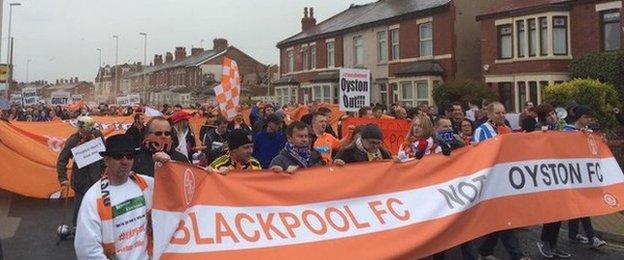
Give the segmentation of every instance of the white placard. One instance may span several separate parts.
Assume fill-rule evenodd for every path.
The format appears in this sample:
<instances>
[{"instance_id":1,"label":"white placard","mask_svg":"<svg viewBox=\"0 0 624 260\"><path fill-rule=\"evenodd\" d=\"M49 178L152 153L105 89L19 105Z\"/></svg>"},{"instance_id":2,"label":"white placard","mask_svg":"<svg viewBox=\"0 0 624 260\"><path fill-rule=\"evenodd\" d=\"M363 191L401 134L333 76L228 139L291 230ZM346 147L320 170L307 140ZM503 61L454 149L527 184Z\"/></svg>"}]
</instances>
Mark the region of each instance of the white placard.
<instances>
[{"instance_id":1,"label":"white placard","mask_svg":"<svg viewBox=\"0 0 624 260\"><path fill-rule=\"evenodd\" d=\"M6 90L7 88L7 84L5 83L0 83L0 90Z\"/></svg>"},{"instance_id":2,"label":"white placard","mask_svg":"<svg viewBox=\"0 0 624 260\"><path fill-rule=\"evenodd\" d=\"M71 151L73 155L73 160L77 163L78 168L82 168L85 166L89 165L102 159L99 153L105 151L105 146L102 140L103 139L99 137L94 139L76 147L72 148Z\"/></svg>"},{"instance_id":3,"label":"white placard","mask_svg":"<svg viewBox=\"0 0 624 260\"><path fill-rule=\"evenodd\" d=\"M17 104L21 105L22 103L22 95L20 94L11 94L10 102L13 104Z\"/></svg>"},{"instance_id":4,"label":"white placard","mask_svg":"<svg viewBox=\"0 0 624 260\"><path fill-rule=\"evenodd\" d=\"M53 92L52 94L51 92L50 104L55 106L58 105L62 106L66 106L71 102L70 100L71 94L68 92Z\"/></svg>"},{"instance_id":5,"label":"white placard","mask_svg":"<svg viewBox=\"0 0 624 260\"><path fill-rule=\"evenodd\" d=\"M26 88L22 90L23 104L24 106L33 105L37 104L38 100L37 91L35 88Z\"/></svg>"},{"instance_id":6,"label":"white placard","mask_svg":"<svg viewBox=\"0 0 624 260\"><path fill-rule=\"evenodd\" d=\"M140 95L138 94L131 94L126 96L127 100L128 99L129 106L132 106L140 104Z\"/></svg>"},{"instance_id":7,"label":"white placard","mask_svg":"<svg viewBox=\"0 0 624 260\"><path fill-rule=\"evenodd\" d=\"M340 111L356 112L361 108L370 105L370 70L354 69L340 69L339 92L339 107Z\"/></svg>"},{"instance_id":8,"label":"white placard","mask_svg":"<svg viewBox=\"0 0 624 260\"><path fill-rule=\"evenodd\" d=\"M75 95L71 95L72 102L77 102L83 99L83 96L80 94L73 94Z\"/></svg>"},{"instance_id":9,"label":"white placard","mask_svg":"<svg viewBox=\"0 0 624 260\"><path fill-rule=\"evenodd\" d=\"M117 100L117 105L120 107L124 107L129 106L129 101L127 97L125 96L123 97L118 97Z\"/></svg>"}]
</instances>

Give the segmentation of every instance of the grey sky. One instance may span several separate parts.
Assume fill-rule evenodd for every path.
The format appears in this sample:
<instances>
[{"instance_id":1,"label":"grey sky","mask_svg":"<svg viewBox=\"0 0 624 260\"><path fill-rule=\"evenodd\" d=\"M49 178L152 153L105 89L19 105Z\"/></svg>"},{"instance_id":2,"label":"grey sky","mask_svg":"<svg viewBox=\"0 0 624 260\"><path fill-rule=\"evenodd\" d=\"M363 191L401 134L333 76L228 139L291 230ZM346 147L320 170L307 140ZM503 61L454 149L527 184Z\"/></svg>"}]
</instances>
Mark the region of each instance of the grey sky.
<instances>
[{"instance_id":1,"label":"grey sky","mask_svg":"<svg viewBox=\"0 0 624 260\"><path fill-rule=\"evenodd\" d=\"M203 48L212 48L212 38L219 37L227 38L230 44L236 46L263 63L278 64L278 50L274 47L277 42L300 31L300 20L303 15L303 7L315 7L315 16L319 22L347 8L352 3L360 4L375 1L368 0L167 0L4 0L1 63L6 61L8 14L8 2L19 2L23 4L13 8L12 34L15 42L14 54L15 76L16 81L26 81L26 61L31 58L29 77L30 81L41 79L52 81L56 79L77 76L82 80L92 81L96 74L98 59L97 48L102 48L102 63L107 64L115 63L115 42L111 35L119 35L119 62L143 61L143 39L138 32L146 32L148 36L148 64L155 53L173 52L175 46L185 46L189 54L191 46L199 46L203 38Z\"/></svg>"}]
</instances>

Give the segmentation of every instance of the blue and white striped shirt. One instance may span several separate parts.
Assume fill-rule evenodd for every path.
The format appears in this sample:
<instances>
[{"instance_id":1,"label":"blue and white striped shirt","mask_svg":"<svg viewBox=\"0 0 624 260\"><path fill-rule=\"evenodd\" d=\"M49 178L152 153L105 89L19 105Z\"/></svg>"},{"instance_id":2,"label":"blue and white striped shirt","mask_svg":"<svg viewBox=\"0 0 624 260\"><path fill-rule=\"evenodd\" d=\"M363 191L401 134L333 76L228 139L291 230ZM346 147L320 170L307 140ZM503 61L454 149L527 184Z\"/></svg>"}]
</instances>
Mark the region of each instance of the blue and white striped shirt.
<instances>
[{"instance_id":1,"label":"blue and white striped shirt","mask_svg":"<svg viewBox=\"0 0 624 260\"><path fill-rule=\"evenodd\" d=\"M478 143L483 141L494 137L498 135L498 134L495 129L489 122L485 122L476 128L473 137L473 141L474 143Z\"/></svg>"}]
</instances>

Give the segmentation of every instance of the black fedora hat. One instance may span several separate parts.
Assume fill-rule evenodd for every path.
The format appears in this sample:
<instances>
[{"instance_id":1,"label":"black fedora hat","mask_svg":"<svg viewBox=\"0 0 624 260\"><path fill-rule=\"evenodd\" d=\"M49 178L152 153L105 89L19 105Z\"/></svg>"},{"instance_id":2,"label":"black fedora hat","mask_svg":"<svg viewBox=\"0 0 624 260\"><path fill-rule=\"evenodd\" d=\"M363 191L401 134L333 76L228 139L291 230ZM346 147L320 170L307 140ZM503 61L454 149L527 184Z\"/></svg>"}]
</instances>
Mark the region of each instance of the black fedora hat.
<instances>
[{"instance_id":1,"label":"black fedora hat","mask_svg":"<svg viewBox=\"0 0 624 260\"><path fill-rule=\"evenodd\" d=\"M106 139L105 144L106 151L98 153L102 156L108 156L122 154L136 154L139 152L133 145L133 141L129 135L123 134L120 134L111 136Z\"/></svg>"}]
</instances>

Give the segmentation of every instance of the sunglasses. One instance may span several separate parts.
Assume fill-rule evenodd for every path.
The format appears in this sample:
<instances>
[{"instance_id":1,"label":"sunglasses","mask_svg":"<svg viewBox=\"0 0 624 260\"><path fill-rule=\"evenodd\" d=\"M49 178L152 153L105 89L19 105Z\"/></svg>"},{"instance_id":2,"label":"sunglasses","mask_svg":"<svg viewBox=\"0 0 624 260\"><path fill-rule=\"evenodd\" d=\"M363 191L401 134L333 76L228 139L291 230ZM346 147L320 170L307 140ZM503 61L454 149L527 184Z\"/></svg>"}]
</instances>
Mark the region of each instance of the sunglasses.
<instances>
[{"instance_id":1,"label":"sunglasses","mask_svg":"<svg viewBox=\"0 0 624 260\"><path fill-rule=\"evenodd\" d=\"M134 158L134 154L117 154L115 155L111 155L112 158L116 160L121 160L122 158L126 158L128 160L133 160Z\"/></svg>"},{"instance_id":2,"label":"sunglasses","mask_svg":"<svg viewBox=\"0 0 624 260\"><path fill-rule=\"evenodd\" d=\"M154 133L154 135L159 137L164 135L164 136L168 137L171 136L171 132L169 131L155 131L157 132L152 132L153 135Z\"/></svg>"}]
</instances>

